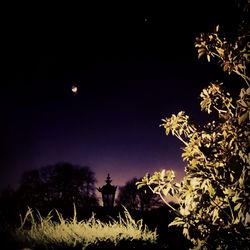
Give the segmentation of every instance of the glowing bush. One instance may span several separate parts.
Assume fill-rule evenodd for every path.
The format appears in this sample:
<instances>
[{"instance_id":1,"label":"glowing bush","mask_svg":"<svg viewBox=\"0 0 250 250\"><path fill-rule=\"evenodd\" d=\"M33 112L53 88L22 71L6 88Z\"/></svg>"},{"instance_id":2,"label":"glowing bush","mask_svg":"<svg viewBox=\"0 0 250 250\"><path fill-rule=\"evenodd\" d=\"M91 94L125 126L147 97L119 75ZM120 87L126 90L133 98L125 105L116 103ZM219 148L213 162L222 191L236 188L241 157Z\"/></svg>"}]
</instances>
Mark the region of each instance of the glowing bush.
<instances>
[{"instance_id":1,"label":"glowing bush","mask_svg":"<svg viewBox=\"0 0 250 250\"><path fill-rule=\"evenodd\" d=\"M168 225L182 227L184 236L192 242L195 249L249 249L250 235L250 86L250 80L247 70L250 56L249 33L249 28L236 38L235 42L229 42L225 39L220 39L219 32L219 25L214 32L207 34L202 34L196 40L195 46L198 50L198 58L206 54L208 62L214 58L219 59L219 63L228 74L236 73L246 86L240 89L238 98L232 97L224 89L222 83L216 82L210 84L207 88L203 89L200 95L201 99L200 105L202 110L208 113L217 113L217 119L209 122L203 127L190 122L189 116L182 111L177 114L163 120L161 125L165 130L167 135L171 134L184 143L182 157L187 163L185 170L186 174L181 183L174 183L174 172L171 170L156 172L151 176L147 174L141 181L137 182L138 188L148 185L154 193L158 194L167 205L176 212L176 218ZM175 197L179 206L178 210L171 206L166 199L168 195Z\"/></svg>"}]
</instances>

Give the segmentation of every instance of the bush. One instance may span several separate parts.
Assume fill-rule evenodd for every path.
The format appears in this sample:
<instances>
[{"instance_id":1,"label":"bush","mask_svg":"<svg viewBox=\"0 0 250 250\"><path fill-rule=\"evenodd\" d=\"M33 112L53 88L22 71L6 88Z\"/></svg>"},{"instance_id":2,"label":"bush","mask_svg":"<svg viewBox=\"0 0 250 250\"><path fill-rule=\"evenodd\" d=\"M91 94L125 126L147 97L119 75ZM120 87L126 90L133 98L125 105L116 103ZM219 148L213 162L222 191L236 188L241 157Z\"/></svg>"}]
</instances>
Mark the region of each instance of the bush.
<instances>
[{"instance_id":1,"label":"bush","mask_svg":"<svg viewBox=\"0 0 250 250\"><path fill-rule=\"evenodd\" d=\"M156 172L151 176L147 174L141 181L137 182L139 188L146 185L155 193L159 195L166 204L176 213L176 218L168 225L181 227L186 238L191 241L195 249L249 249L250 235L250 136L250 80L247 70L250 56L249 33L249 27L232 42L228 42L225 38L221 39L219 35L219 25L214 32L200 35L196 40L195 46L198 50L198 57L206 55L209 62L213 58L217 58L224 71L229 74L234 73L239 76L245 85L238 91L238 97L233 97L223 88L223 84L217 81L211 84L200 93L201 103L201 110L210 114L215 112L218 118L209 122L203 126L197 125L190 121L189 116L182 111L177 114L163 120L162 126L165 130L167 135L171 134L184 143L182 157L187 163L185 170L186 174L181 183L174 183L174 170L164 170L160 172ZM179 207L178 209L170 205L165 197L169 195L175 197Z\"/></svg>"}]
</instances>

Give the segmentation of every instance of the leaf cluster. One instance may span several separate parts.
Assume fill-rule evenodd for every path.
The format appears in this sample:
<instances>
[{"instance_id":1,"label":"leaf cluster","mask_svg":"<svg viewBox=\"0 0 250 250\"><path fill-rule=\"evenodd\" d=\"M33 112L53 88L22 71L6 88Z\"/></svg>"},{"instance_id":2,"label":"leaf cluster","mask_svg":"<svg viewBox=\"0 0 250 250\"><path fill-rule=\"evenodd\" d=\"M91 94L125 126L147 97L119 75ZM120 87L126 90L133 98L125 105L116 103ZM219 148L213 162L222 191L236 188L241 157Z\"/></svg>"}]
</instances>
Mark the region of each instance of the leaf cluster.
<instances>
[{"instance_id":1,"label":"leaf cluster","mask_svg":"<svg viewBox=\"0 0 250 250\"><path fill-rule=\"evenodd\" d=\"M196 38L195 46L198 52L198 58L203 57L201 56L206 55L208 61L210 62L211 58L218 58L218 63L222 66L223 70L229 74L233 72L244 78L246 81L250 81L246 71L250 58L250 49L249 34L245 34L241 36L238 36L234 42L230 42L225 38L220 38L219 33L219 25L217 25L215 31L210 33L201 33L199 37Z\"/></svg>"}]
</instances>

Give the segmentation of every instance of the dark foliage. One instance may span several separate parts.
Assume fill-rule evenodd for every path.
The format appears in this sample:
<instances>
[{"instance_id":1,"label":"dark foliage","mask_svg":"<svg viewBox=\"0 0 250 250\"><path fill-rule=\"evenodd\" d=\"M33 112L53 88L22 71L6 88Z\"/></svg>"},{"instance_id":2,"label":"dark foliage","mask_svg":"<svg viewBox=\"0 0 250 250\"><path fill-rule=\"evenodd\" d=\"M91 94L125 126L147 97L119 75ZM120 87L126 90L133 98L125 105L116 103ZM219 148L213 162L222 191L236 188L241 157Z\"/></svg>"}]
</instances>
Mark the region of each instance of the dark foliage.
<instances>
[{"instance_id":1,"label":"dark foliage","mask_svg":"<svg viewBox=\"0 0 250 250\"><path fill-rule=\"evenodd\" d=\"M119 193L116 201L117 205L122 205L129 209L144 211L145 210L149 210L153 208L161 206L163 203L159 197L151 192L148 187L145 187L141 189L137 189L136 184L136 182L140 180L138 178L134 178L128 181L127 181L125 185L119 188Z\"/></svg>"},{"instance_id":2,"label":"dark foliage","mask_svg":"<svg viewBox=\"0 0 250 250\"><path fill-rule=\"evenodd\" d=\"M0 212L0 218L2 223L19 223L19 214L25 214L27 207L31 207L33 209L38 209L43 214L47 214L52 209L57 209L62 212L66 216L72 216L73 208L73 204L75 204L79 211L87 211L98 204L95 192L95 184L96 180L94 174L89 167L85 167L74 165L67 163L57 163L59 164L44 167L26 172L22 176L19 188L16 191L9 188L3 191L0 198L1 207Z\"/></svg>"}]
</instances>

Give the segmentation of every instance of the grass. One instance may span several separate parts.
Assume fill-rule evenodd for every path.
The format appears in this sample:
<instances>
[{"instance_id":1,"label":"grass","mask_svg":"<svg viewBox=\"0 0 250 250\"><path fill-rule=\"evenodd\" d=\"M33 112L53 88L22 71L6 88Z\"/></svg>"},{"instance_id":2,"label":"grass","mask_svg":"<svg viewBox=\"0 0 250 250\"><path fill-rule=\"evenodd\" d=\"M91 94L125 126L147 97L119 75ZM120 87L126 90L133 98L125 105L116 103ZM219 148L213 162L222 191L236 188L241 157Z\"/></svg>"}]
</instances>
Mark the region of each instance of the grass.
<instances>
[{"instance_id":1,"label":"grass","mask_svg":"<svg viewBox=\"0 0 250 250\"><path fill-rule=\"evenodd\" d=\"M96 218L94 213L91 218L87 220L78 221L75 206L74 207L74 216L70 219L64 219L61 213L60 213L55 209L56 217L52 216L52 210L46 217L42 217L38 211L36 212L29 208L24 218L21 218L21 225L15 232L15 236L18 242L22 242L22 246L30 247L33 249L77 249L94 249L94 247L107 245L109 248L118 246L122 243L148 245L155 245L157 237L156 231L151 231L144 225L142 220L136 221L132 218L129 212L124 207L124 216L119 215L117 220L112 219L109 223L105 223Z\"/></svg>"}]
</instances>

